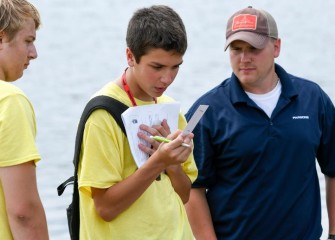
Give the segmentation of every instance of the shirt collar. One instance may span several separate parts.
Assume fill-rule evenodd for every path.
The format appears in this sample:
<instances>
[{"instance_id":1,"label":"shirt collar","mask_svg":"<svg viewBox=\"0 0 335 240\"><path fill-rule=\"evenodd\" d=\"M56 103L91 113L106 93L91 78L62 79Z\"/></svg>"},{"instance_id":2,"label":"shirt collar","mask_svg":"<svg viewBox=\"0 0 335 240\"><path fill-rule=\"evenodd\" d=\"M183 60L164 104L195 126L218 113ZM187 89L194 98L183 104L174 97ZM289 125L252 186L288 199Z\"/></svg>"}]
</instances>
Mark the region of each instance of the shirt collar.
<instances>
[{"instance_id":1,"label":"shirt collar","mask_svg":"<svg viewBox=\"0 0 335 240\"><path fill-rule=\"evenodd\" d=\"M281 97L283 97L287 99L288 100L295 98L298 94L298 92L293 83L294 79L293 81L292 75L288 74L280 65L276 64L275 65L275 71L277 74L281 82L282 86L282 90ZM252 102L243 89L238 79L234 73L233 72L230 79L231 83L231 88L230 92L231 100L234 104L237 103L249 103L253 105Z\"/></svg>"}]
</instances>

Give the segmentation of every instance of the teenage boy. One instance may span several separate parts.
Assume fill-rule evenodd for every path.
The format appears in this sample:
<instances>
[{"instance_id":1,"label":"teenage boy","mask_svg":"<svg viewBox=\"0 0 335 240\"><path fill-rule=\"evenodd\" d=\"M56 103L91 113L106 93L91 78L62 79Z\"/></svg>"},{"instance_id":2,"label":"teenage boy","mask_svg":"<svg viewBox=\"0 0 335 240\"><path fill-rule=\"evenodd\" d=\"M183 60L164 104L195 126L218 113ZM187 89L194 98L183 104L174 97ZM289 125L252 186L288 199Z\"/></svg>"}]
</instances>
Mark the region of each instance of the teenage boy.
<instances>
[{"instance_id":1,"label":"teenage boy","mask_svg":"<svg viewBox=\"0 0 335 240\"><path fill-rule=\"evenodd\" d=\"M36 177L36 164L41 158L36 146L35 138L36 136L36 126L34 110L31 103L23 92L11 83L22 77L24 71L28 66L31 60L37 59L37 54L34 42L36 38L36 31L39 27L40 23L40 17L36 8L31 4L24 0L1 0L0 3L0 239L9 240L14 239L37 240L44 240L48 239L48 235L47 224L44 209L38 193Z\"/></svg>"},{"instance_id":2,"label":"teenage boy","mask_svg":"<svg viewBox=\"0 0 335 240\"><path fill-rule=\"evenodd\" d=\"M194 239L188 220L184 204L188 201L191 185L197 175L197 169L192 156L192 148L180 146L183 142L191 144L192 134L183 137L180 130L170 134L169 128L165 120L160 126L141 126L141 129L146 131L152 135L168 136L172 141L168 143L159 143L151 139L145 134L139 132L138 136L152 144L152 149L140 144L140 149L151 155L144 165L138 169L132 156L127 139L113 118L104 110L96 110L89 118L85 126L78 177L80 200L80 239L150 239L183 240ZM112 97L124 103L130 107L143 105L170 102L174 100L162 94L174 80L183 61L183 56L187 47L187 38L185 28L181 18L174 10L166 6L159 5L140 9L135 12L128 25L126 55L128 66L121 76L114 81L109 83L94 95L104 95ZM180 112L179 123L179 129L185 128L186 123L184 116Z\"/></svg>"}]
</instances>

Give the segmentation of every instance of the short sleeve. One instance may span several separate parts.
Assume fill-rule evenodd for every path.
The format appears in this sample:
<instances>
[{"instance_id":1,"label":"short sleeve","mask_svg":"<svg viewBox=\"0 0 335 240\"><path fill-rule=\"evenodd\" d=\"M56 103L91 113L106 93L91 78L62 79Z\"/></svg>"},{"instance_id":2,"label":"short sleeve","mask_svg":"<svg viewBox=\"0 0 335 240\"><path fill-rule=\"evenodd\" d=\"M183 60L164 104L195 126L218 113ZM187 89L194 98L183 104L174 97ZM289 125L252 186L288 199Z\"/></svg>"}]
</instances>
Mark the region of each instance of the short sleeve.
<instances>
[{"instance_id":1,"label":"short sleeve","mask_svg":"<svg viewBox=\"0 0 335 240\"><path fill-rule=\"evenodd\" d=\"M24 95L18 94L12 94L0 100L0 167L15 165L34 160L37 161L41 158L37 148L35 140L36 136L36 124L34 110L29 100Z\"/></svg>"}]
</instances>

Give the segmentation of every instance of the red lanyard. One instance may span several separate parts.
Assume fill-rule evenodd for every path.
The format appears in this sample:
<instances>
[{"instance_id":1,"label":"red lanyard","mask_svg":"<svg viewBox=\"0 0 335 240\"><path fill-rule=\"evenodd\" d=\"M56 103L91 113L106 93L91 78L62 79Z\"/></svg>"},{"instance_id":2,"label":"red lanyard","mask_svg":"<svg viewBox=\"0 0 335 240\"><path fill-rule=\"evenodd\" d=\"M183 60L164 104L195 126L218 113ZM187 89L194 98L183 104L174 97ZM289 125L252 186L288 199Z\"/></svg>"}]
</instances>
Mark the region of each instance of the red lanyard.
<instances>
[{"instance_id":1,"label":"red lanyard","mask_svg":"<svg viewBox=\"0 0 335 240\"><path fill-rule=\"evenodd\" d=\"M135 99L132 94L130 89L126 81L126 72L128 68L126 68L122 76L122 83L123 87L127 94L129 98L132 103L133 106L137 106ZM154 100L156 104L157 102L157 100L154 96L153 99Z\"/></svg>"}]
</instances>

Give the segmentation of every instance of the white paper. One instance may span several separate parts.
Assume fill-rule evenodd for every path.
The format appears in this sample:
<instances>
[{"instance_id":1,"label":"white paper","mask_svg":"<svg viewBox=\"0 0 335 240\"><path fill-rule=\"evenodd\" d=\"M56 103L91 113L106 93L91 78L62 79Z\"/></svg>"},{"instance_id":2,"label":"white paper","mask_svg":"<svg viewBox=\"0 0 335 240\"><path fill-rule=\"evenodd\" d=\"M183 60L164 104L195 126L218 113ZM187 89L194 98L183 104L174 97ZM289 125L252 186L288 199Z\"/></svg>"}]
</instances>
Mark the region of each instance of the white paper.
<instances>
[{"instance_id":1,"label":"white paper","mask_svg":"<svg viewBox=\"0 0 335 240\"><path fill-rule=\"evenodd\" d=\"M141 167L144 163L149 157L149 155L140 150L138 146L140 142L145 145L150 146L147 142L142 140L136 135L140 131L139 126L143 124L150 126L155 125L159 125L165 119L166 119L171 131L174 132L178 127L178 122L180 110L180 103L176 102L172 102L170 103L151 104L149 105L137 106L128 108L121 116L126 130L128 140L133 157L138 167ZM149 135L147 132L143 131L144 133Z\"/></svg>"}]
</instances>

